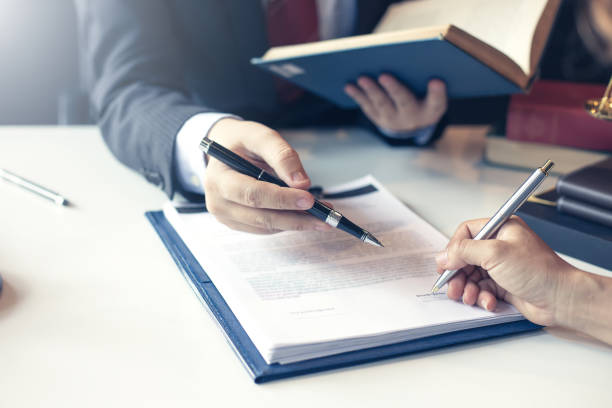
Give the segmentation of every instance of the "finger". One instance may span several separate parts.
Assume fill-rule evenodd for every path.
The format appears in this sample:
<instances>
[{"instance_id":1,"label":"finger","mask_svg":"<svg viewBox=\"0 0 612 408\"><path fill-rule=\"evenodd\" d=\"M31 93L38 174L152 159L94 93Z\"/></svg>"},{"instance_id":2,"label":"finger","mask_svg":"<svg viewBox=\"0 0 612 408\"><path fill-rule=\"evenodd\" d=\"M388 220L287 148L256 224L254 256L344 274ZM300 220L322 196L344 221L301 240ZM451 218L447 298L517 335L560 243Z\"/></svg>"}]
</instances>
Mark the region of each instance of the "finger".
<instances>
[{"instance_id":1,"label":"finger","mask_svg":"<svg viewBox=\"0 0 612 408\"><path fill-rule=\"evenodd\" d=\"M249 207L258 208L286 210L305 210L311 208L314 204L314 197L308 192L303 190L278 186L269 182L260 181L232 170L228 169L227 171L219 172L216 176L216 191L226 200Z\"/></svg>"},{"instance_id":2,"label":"finger","mask_svg":"<svg viewBox=\"0 0 612 408\"><path fill-rule=\"evenodd\" d=\"M430 125L438 122L446 110L448 101L447 103L446 85L440 80L435 79L428 82L428 91L422 106L422 111L423 119Z\"/></svg>"},{"instance_id":3,"label":"finger","mask_svg":"<svg viewBox=\"0 0 612 408\"><path fill-rule=\"evenodd\" d=\"M465 285L462 299L464 304L471 306L475 304L479 294L480 289L476 282L468 280Z\"/></svg>"},{"instance_id":4,"label":"finger","mask_svg":"<svg viewBox=\"0 0 612 408\"><path fill-rule=\"evenodd\" d=\"M263 126L261 126L259 133L253 137L244 138L242 142L245 148L261 157L276 173L282 180L292 187L296 188L307 189L310 185L310 181L304 169L300 159L296 151L282 138L278 132Z\"/></svg>"},{"instance_id":5,"label":"finger","mask_svg":"<svg viewBox=\"0 0 612 408\"><path fill-rule=\"evenodd\" d=\"M459 300L463 293L465 287L466 281L466 276L464 272L460 271L449 281L447 291L447 297L453 300Z\"/></svg>"},{"instance_id":6,"label":"finger","mask_svg":"<svg viewBox=\"0 0 612 408\"><path fill-rule=\"evenodd\" d=\"M376 110L368 97L360 88L356 86L348 83L345 87L345 91L359 106L366 115L371 118L375 116Z\"/></svg>"},{"instance_id":7,"label":"finger","mask_svg":"<svg viewBox=\"0 0 612 408\"><path fill-rule=\"evenodd\" d=\"M419 103L417 99L408 88L392 76L388 74L384 74L379 77L379 82L381 85L391 98L398 111L404 114L408 114L416 111L419 107Z\"/></svg>"},{"instance_id":8,"label":"finger","mask_svg":"<svg viewBox=\"0 0 612 408\"><path fill-rule=\"evenodd\" d=\"M293 230L302 231L311 230L328 231L333 228L314 217L302 212L292 211L282 211L266 209L257 209L240 205L230 202L226 202L223 210L219 215L221 218L234 220L236 222L269 232Z\"/></svg>"},{"instance_id":9,"label":"finger","mask_svg":"<svg viewBox=\"0 0 612 408\"><path fill-rule=\"evenodd\" d=\"M470 265L463 268L464 272L465 271L467 277L467 281L478 282L482 279L482 275L480 271L480 268L476 268L472 265Z\"/></svg>"},{"instance_id":10,"label":"finger","mask_svg":"<svg viewBox=\"0 0 612 408\"><path fill-rule=\"evenodd\" d=\"M484 309L488 311L494 311L497 305L497 300L495 296L491 292L484 290L483 291L481 287L477 300L477 304Z\"/></svg>"},{"instance_id":11,"label":"finger","mask_svg":"<svg viewBox=\"0 0 612 408\"><path fill-rule=\"evenodd\" d=\"M477 234L488 221L488 219L478 219L466 221L459 225L450 240L445 250L435 256L438 266L444 269L458 269L468 264L460 264L460 266L454 267L448 265L448 252L449 248L457 246L459 242L466 239L470 239L476 236Z\"/></svg>"},{"instance_id":12,"label":"finger","mask_svg":"<svg viewBox=\"0 0 612 408\"><path fill-rule=\"evenodd\" d=\"M488 271L504 260L507 249L508 243L506 242L494 239L490 240L479 240L463 239L465 240L455 241L448 249L448 257L447 268L452 269L462 268L466 265L474 265L479 266Z\"/></svg>"},{"instance_id":13,"label":"finger","mask_svg":"<svg viewBox=\"0 0 612 408\"><path fill-rule=\"evenodd\" d=\"M482 218L480 219L468 220L459 225L452 236L448 246L450 246L453 241L456 240L470 239L475 237L488 221L488 218Z\"/></svg>"},{"instance_id":14,"label":"finger","mask_svg":"<svg viewBox=\"0 0 612 408\"><path fill-rule=\"evenodd\" d=\"M397 112L394 104L389 95L374 81L370 77L361 76L357 82L372 103L379 115L383 115L386 117L392 117Z\"/></svg>"}]
</instances>

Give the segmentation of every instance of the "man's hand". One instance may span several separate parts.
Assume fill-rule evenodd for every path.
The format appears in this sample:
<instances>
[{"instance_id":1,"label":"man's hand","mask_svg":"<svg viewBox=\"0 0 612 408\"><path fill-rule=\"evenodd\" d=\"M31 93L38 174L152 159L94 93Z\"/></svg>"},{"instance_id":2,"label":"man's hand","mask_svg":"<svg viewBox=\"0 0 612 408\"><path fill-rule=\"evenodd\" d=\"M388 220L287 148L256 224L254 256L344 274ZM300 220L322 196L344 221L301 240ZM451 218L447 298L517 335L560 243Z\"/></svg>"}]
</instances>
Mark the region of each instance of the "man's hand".
<instances>
[{"instance_id":1,"label":"man's hand","mask_svg":"<svg viewBox=\"0 0 612 408\"><path fill-rule=\"evenodd\" d=\"M234 229L254 233L270 233L286 230L328 230L332 227L303 212L313 206L314 198L306 189L310 186L310 181L295 150L275 131L259 123L228 118L218 121L209 132L209 138L217 142L286 182L292 188L284 188L246 176L230 168L214 158L210 158L206 169L204 186L207 208L218 220Z\"/></svg>"},{"instance_id":2,"label":"man's hand","mask_svg":"<svg viewBox=\"0 0 612 408\"><path fill-rule=\"evenodd\" d=\"M462 299L465 304L472 305L476 304L492 312L496 307L498 298L512 304L529 320L542 325L561 325L565 319L561 314L563 307L559 307L560 302L566 302L571 296L571 285L567 284L569 278L575 269L557 255L518 217L511 217L497 233L495 239L476 241L472 239L486 223L489 219L481 219L464 222L457 230L445 250L436 257L439 274L445 269L462 269L449 283L446 296L455 300Z\"/></svg>"},{"instance_id":3,"label":"man's hand","mask_svg":"<svg viewBox=\"0 0 612 408\"><path fill-rule=\"evenodd\" d=\"M392 76L388 74L383 74L376 81L366 76L359 77L356 84L349 84L345 86L345 91L360 107L364 113L374 124L383 129L395 132L407 132L436 124L445 112L447 107L446 85L440 80L431 80L428 84L428 93L423 101L418 100L409 89Z\"/></svg>"}]
</instances>

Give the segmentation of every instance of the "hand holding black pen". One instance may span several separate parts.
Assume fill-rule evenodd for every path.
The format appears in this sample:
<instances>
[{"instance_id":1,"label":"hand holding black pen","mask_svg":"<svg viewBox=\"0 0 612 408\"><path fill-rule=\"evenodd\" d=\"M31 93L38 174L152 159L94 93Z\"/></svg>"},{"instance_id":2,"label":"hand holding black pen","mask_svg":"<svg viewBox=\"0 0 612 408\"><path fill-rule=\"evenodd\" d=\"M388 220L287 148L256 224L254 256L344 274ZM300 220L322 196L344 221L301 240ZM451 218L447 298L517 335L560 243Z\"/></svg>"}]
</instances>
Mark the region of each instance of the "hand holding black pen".
<instances>
[{"instance_id":1,"label":"hand holding black pen","mask_svg":"<svg viewBox=\"0 0 612 408\"><path fill-rule=\"evenodd\" d=\"M215 158L235 170L243 174L254 178L258 180L274 184L281 187L289 187L286 183L264 171L247 160L206 137L200 143L200 149L210 156ZM380 247L382 245L372 234L353 223L337 211L316 200L311 208L306 210L310 214L331 226L342 230L369 244Z\"/></svg>"}]
</instances>

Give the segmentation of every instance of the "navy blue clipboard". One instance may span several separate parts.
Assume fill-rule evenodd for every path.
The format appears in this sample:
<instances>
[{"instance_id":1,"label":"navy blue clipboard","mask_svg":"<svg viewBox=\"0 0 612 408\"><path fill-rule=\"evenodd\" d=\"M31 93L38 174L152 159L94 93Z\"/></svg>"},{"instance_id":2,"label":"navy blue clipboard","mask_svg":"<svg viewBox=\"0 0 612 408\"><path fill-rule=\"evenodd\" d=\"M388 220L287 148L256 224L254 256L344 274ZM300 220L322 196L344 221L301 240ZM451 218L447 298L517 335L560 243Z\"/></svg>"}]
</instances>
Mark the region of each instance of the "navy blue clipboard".
<instances>
[{"instance_id":1,"label":"navy blue clipboard","mask_svg":"<svg viewBox=\"0 0 612 408\"><path fill-rule=\"evenodd\" d=\"M216 320L226 338L255 382L262 383L279 379L361 364L462 343L536 330L542 327L525 320L448 333L390 345L365 349L289 364L267 364L261 356L237 319L205 272L167 220L161 211L145 213L185 278L201 301Z\"/></svg>"}]
</instances>

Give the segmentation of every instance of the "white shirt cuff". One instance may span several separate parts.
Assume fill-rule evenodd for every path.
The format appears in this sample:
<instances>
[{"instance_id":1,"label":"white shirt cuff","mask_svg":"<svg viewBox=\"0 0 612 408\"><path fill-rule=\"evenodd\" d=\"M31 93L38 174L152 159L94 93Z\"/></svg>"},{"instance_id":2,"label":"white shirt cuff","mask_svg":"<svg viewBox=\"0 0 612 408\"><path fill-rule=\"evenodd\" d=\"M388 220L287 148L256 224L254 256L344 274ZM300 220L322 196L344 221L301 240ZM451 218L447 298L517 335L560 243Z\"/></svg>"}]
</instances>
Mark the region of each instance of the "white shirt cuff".
<instances>
[{"instance_id":1,"label":"white shirt cuff","mask_svg":"<svg viewBox=\"0 0 612 408\"><path fill-rule=\"evenodd\" d=\"M180 185L184 190L192 193L203 194L205 164L203 152L198 148L201 141L218 121L225 118L231 118L242 119L234 115L222 113L210 112L197 114L189 118L182 126L177 135L174 153L175 157L175 168Z\"/></svg>"},{"instance_id":2,"label":"white shirt cuff","mask_svg":"<svg viewBox=\"0 0 612 408\"><path fill-rule=\"evenodd\" d=\"M378 127L379 129L385 136L392 138L399 139L414 139L415 144L420 145L425 145L432 137L436 128L437 124L432 125L410 131L406 132L399 132Z\"/></svg>"}]
</instances>

